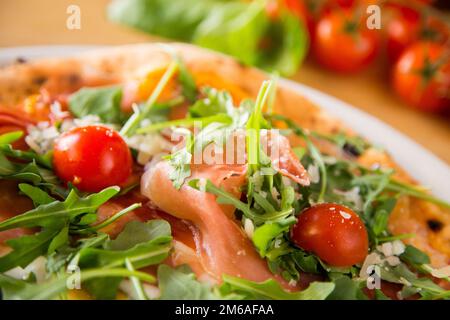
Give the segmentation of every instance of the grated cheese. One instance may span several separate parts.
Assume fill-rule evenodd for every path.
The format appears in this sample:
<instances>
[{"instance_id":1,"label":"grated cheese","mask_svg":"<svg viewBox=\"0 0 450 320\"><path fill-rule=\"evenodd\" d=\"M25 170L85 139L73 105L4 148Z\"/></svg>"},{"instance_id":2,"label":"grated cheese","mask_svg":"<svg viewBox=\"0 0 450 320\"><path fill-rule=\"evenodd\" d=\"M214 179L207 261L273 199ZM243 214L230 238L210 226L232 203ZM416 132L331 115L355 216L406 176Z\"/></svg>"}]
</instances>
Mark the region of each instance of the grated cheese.
<instances>
[{"instance_id":1,"label":"grated cheese","mask_svg":"<svg viewBox=\"0 0 450 320\"><path fill-rule=\"evenodd\" d=\"M338 189L334 189L333 192L334 193L343 197L344 197L345 200L354 204L357 210L361 210L363 207L363 202L360 195L360 191L359 187L355 187L347 191L343 191Z\"/></svg>"},{"instance_id":2,"label":"grated cheese","mask_svg":"<svg viewBox=\"0 0 450 320\"><path fill-rule=\"evenodd\" d=\"M307 169L308 174L312 183L318 183L320 180L320 176L319 169L317 165L314 165L310 164Z\"/></svg>"},{"instance_id":3,"label":"grated cheese","mask_svg":"<svg viewBox=\"0 0 450 320\"><path fill-rule=\"evenodd\" d=\"M248 237L251 239L253 238L254 230L254 226L253 222L249 219L245 218L244 223L244 230Z\"/></svg>"}]
</instances>

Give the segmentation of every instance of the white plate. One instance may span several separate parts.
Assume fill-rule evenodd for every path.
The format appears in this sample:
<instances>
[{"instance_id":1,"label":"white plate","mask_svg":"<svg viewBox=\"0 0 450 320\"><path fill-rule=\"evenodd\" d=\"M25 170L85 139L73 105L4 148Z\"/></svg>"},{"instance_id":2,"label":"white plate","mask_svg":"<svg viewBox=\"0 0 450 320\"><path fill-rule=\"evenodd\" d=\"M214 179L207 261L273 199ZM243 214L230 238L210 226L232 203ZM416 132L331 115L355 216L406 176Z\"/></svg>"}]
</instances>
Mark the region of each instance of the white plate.
<instances>
[{"instance_id":1,"label":"white plate","mask_svg":"<svg viewBox=\"0 0 450 320\"><path fill-rule=\"evenodd\" d=\"M429 151L398 131L374 117L342 101L307 86L288 80L282 80L283 85L289 86L332 114L339 118L350 127L373 143L384 147L404 169L408 172L424 186L431 188L433 194L446 200L450 201L450 167ZM27 59L33 59L41 57L51 57L72 55L95 47L93 46L38 46L34 47L20 47L0 49L0 66L14 61L19 57Z\"/></svg>"}]
</instances>

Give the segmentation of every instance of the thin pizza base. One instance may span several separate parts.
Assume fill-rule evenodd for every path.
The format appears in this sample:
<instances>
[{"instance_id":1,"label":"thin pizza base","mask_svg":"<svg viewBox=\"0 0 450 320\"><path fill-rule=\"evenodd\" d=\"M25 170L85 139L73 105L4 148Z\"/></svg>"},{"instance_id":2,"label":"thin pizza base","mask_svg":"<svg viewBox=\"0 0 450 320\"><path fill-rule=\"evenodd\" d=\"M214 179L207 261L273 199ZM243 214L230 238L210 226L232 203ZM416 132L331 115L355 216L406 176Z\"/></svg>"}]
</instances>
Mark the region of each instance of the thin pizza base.
<instances>
[{"instance_id":1,"label":"thin pizza base","mask_svg":"<svg viewBox=\"0 0 450 320\"><path fill-rule=\"evenodd\" d=\"M41 88L45 88L51 95L72 92L83 86L96 86L122 82L146 77L154 71L165 67L172 59L172 53L177 53L183 60L199 85L209 85L221 89L229 90L236 99L256 96L262 81L268 78L267 74L256 69L247 67L226 56L185 44L137 44L96 50L73 57L39 60L31 62L20 63L0 69L0 108L12 108L23 103L24 99L33 94L37 94ZM415 237L407 241L428 253L432 260L432 264L438 267L448 265L450 261L450 212L424 201L404 196L399 202L390 218L389 227L393 234L414 233ZM332 117L298 93L281 85L277 91L276 111L290 118L305 128L323 133L345 132L353 135L351 129L345 127L342 122ZM415 182L384 151L370 149L358 158L361 163L368 166L379 165L396 169L398 178L404 181ZM437 222L440 228L435 228Z\"/></svg>"}]
</instances>

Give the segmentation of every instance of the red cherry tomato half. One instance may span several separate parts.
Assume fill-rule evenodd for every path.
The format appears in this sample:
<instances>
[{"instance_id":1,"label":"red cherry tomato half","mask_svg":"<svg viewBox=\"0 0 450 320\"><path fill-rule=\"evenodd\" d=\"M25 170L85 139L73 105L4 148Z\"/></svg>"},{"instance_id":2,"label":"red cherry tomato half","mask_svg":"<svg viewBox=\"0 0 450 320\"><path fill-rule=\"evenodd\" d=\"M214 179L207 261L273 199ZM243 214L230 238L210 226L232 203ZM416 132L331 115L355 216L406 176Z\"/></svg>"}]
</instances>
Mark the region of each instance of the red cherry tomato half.
<instances>
[{"instance_id":1,"label":"red cherry tomato half","mask_svg":"<svg viewBox=\"0 0 450 320\"><path fill-rule=\"evenodd\" d=\"M127 145L120 135L112 129L101 126L88 126L84 127L77 127L61 135L56 141L54 147L53 163L56 174L65 182L71 182L80 190L92 192L97 192L107 187L115 185L121 185L126 182L131 173L132 167L132 159L131 154Z\"/></svg>"},{"instance_id":2,"label":"red cherry tomato half","mask_svg":"<svg viewBox=\"0 0 450 320\"><path fill-rule=\"evenodd\" d=\"M347 207L338 204L330 203L324 203L308 208L300 214L297 224L291 229L291 237L293 242L298 246L307 251L315 253L320 259L333 266L349 266L363 262L368 252L368 236L364 224L357 214Z\"/></svg>"},{"instance_id":3,"label":"red cherry tomato half","mask_svg":"<svg viewBox=\"0 0 450 320\"><path fill-rule=\"evenodd\" d=\"M423 42L417 42L406 49L400 57L395 66L393 72L393 86L395 91L404 101L412 106L424 111L438 112L450 108L450 51L445 46L437 43Z\"/></svg>"},{"instance_id":4,"label":"red cherry tomato half","mask_svg":"<svg viewBox=\"0 0 450 320\"><path fill-rule=\"evenodd\" d=\"M379 40L376 31L367 29L363 19L355 20L351 11L338 10L334 10L325 15L318 21L315 32L315 41L313 46L314 54L319 63L332 70L345 73L351 73L361 70L375 59L379 44Z\"/></svg>"}]
</instances>

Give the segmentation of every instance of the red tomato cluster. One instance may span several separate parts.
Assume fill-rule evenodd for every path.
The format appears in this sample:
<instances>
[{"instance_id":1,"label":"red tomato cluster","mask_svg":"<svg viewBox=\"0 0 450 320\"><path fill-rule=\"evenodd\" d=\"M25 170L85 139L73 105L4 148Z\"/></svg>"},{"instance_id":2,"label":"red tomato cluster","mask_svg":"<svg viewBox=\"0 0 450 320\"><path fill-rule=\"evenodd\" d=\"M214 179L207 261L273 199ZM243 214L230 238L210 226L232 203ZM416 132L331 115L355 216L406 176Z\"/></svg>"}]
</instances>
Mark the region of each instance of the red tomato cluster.
<instances>
[{"instance_id":1,"label":"red tomato cluster","mask_svg":"<svg viewBox=\"0 0 450 320\"><path fill-rule=\"evenodd\" d=\"M389 0L385 1L377 0L274 0L279 6L283 6L299 17L308 29L311 41L311 52L317 62L328 69L342 73L355 73L367 67L378 57L380 52L385 52L392 72L392 87L399 97L411 106L424 111L439 112L450 110L450 27L444 20L429 13L430 0L413 0L409 1ZM381 9L381 30L370 30L366 24L368 16L365 9L372 4L377 4Z\"/></svg>"}]
</instances>

